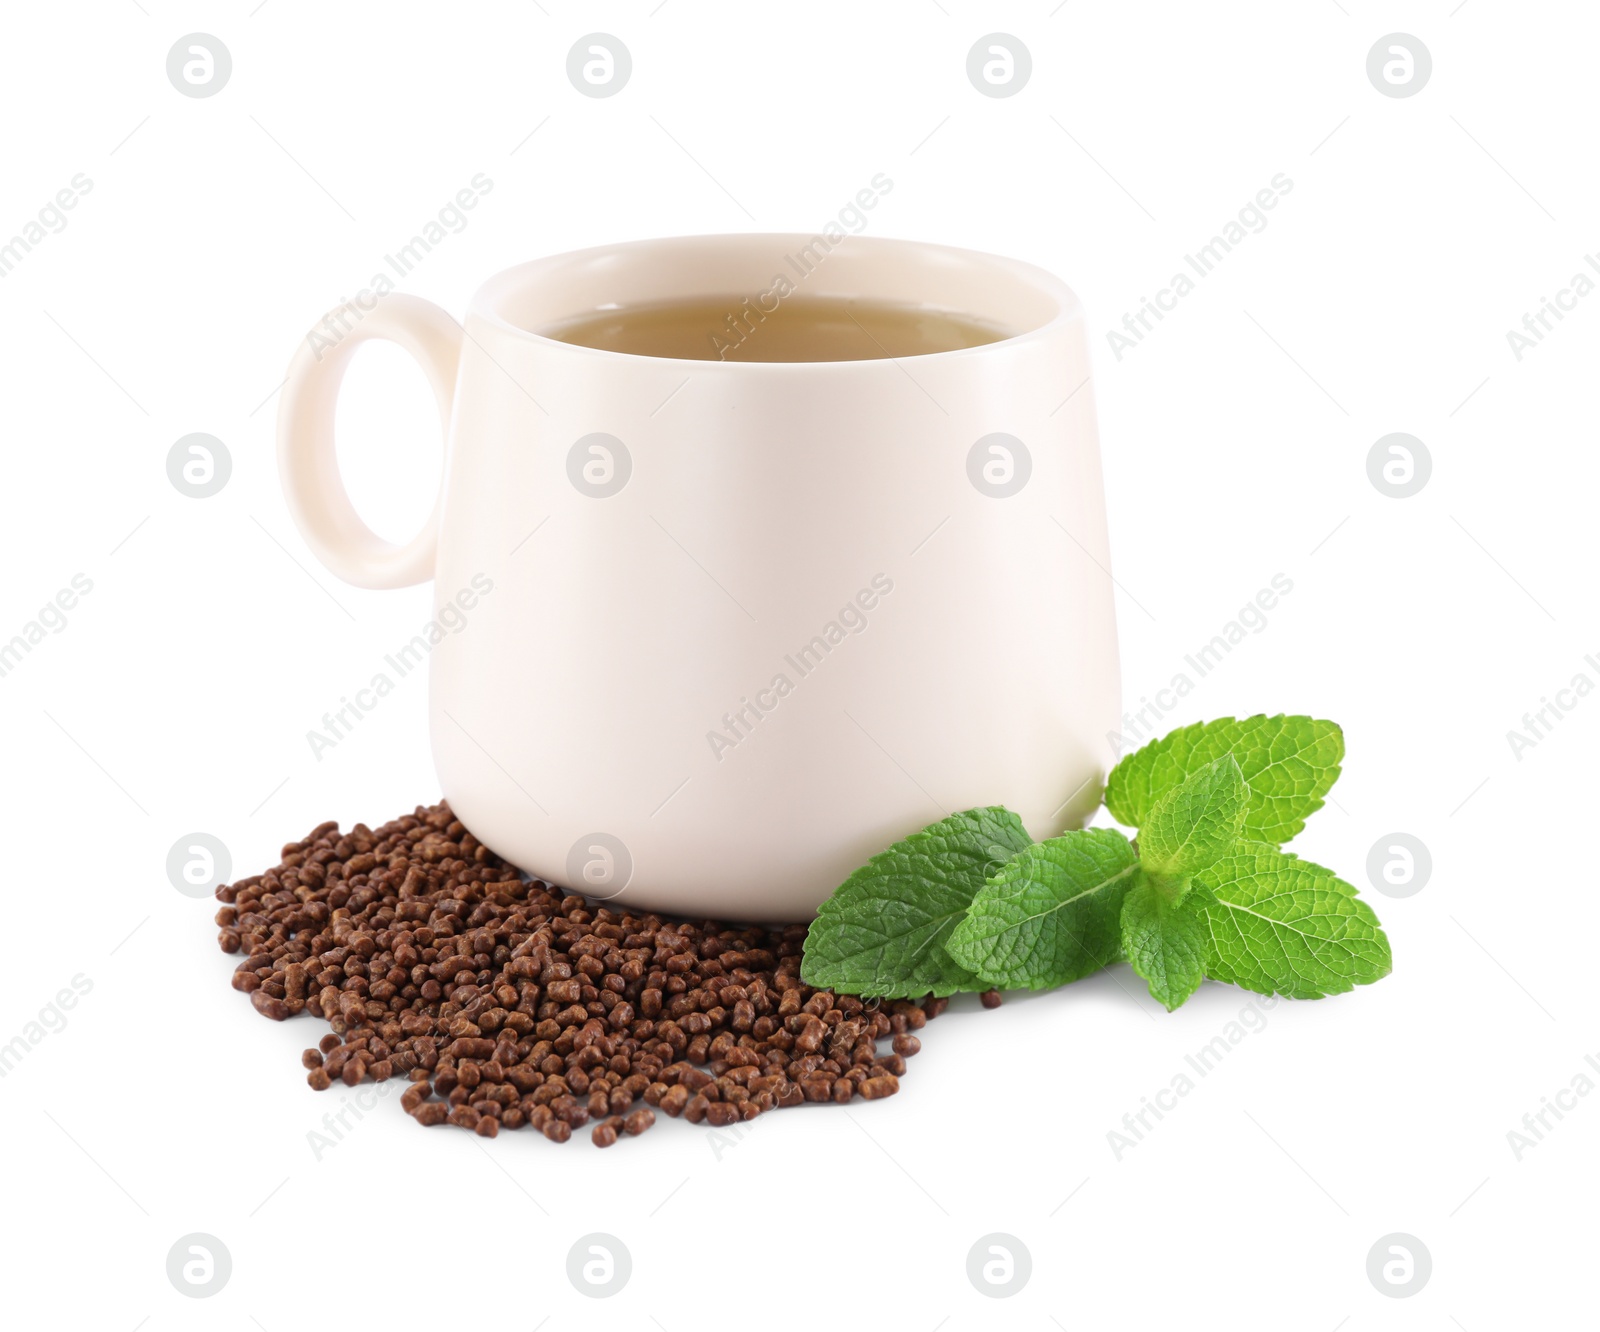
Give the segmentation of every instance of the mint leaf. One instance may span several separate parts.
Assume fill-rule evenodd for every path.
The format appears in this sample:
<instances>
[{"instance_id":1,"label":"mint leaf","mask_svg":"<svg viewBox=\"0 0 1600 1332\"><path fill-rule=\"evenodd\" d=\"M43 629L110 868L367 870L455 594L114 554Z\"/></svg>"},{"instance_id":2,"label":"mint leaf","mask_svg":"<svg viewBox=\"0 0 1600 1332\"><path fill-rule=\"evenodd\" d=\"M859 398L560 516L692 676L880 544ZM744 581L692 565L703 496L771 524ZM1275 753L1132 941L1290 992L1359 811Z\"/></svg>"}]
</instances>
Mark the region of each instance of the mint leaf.
<instances>
[{"instance_id":1,"label":"mint leaf","mask_svg":"<svg viewBox=\"0 0 1600 1332\"><path fill-rule=\"evenodd\" d=\"M1122 950L1134 971L1147 982L1151 994L1171 1012L1181 1005L1199 986L1205 975L1209 933L1206 912L1209 896L1205 889L1192 890L1180 901L1174 902L1154 883L1142 874L1126 894L1120 917Z\"/></svg>"},{"instance_id":2,"label":"mint leaf","mask_svg":"<svg viewBox=\"0 0 1600 1332\"><path fill-rule=\"evenodd\" d=\"M945 943L950 957L986 984L1006 988L1045 989L1080 978L1114 961L1119 954L1121 905L1138 862L1134 849L1122 834L1109 828L1071 832L1028 847L991 877L973 899L969 911Z\"/></svg>"},{"instance_id":3,"label":"mint leaf","mask_svg":"<svg viewBox=\"0 0 1600 1332\"><path fill-rule=\"evenodd\" d=\"M1242 720L1227 718L1181 728L1121 759L1108 777L1105 806L1120 823L1143 830L1158 800L1201 768L1230 752L1238 763L1251 795L1240 835L1276 845L1291 839L1303 828L1306 818L1317 810L1339 774L1344 748L1342 732L1335 723L1303 716L1259 715Z\"/></svg>"},{"instance_id":4,"label":"mint leaf","mask_svg":"<svg viewBox=\"0 0 1600 1332\"><path fill-rule=\"evenodd\" d=\"M1236 759L1229 753L1204 766L1156 802L1144 824L1140 826L1139 851L1141 862L1148 871L1164 875L1188 875L1210 864L1233 847L1239 837L1250 793Z\"/></svg>"},{"instance_id":5,"label":"mint leaf","mask_svg":"<svg viewBox=\"0 0 1600 1332\"><path fill-rule=\"evenodd\" d=\"M945 954L943 944L988 876L1032 842L1016 815L999 806L956 813L893 845L850 876L823 905L809 929L803 952L801 978L807 985L870 997L918 997L931 993L942 997L960 990L986 988Z\"/></svg>"},{"instance_id":6,"label":"mint leaf","mask_svg":"<svg viewBox=\"0 0 1600 1332\"><path fill-rule=\"evenodd\" d=\"M1298 998L1318 998L1379 980L1393 967L1390 945L1370 907L1356 895L1356 890L1327 869L1260 843L1248 843L1195 875L1195 895L1208 894L1202 901L1210 937L1207 975L1256 992Z\"/></svg>"}]
</instances>

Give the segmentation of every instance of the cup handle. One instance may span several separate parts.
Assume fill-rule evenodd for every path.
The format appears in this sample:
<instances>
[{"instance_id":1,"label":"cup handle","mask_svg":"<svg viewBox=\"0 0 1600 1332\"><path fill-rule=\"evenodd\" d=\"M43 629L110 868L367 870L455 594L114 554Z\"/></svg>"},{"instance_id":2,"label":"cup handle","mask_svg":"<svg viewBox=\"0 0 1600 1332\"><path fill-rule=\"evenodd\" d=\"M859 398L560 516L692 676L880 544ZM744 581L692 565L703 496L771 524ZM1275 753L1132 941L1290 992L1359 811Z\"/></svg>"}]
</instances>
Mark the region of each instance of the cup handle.
<instances>
[{"instance_id":1,"label":"cup handle","mask_svg":"<svg viewBox=\"0 0 1600 1332\"><path fill-rule=\"evenodd\" d=\"M363 588L400 588L429 580L434 573L440 505L438 498L424 526L404 545L395 545L377 536L359 517L349 498L338 469L334 437L335 406L341 382L355 349L367 339L387 339L406 349L418 361L433 387L447 439L464 331L451 315L432 303L410 295L391 292L329 348L320 333L308 338L293 358L281 396L278 418L278 457L281 483L290 511L304 539L327 568L346 581Z\"/></svg>"}]
</instances>

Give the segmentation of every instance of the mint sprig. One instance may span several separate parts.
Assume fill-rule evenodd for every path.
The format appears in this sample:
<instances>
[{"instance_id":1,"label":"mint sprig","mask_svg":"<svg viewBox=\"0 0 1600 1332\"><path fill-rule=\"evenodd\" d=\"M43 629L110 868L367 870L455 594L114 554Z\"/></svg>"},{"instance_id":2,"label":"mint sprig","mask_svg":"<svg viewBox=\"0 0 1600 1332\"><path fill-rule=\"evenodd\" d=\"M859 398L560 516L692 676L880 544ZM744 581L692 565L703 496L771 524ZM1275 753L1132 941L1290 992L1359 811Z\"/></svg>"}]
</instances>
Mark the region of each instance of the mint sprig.
<instances>
[{"instance_id":1,"label":"mint sprig","mask_svg":"<svg viewBox=\"0 0 1600 1332\"><path fill-rule=\"evenodd\" d=\"M1075 831L1034 844L1015 815L996 806L953 814L877 855L835 891L807 933L801 975L806 983L870 997L906 997L990 988L1052 989L1125 959L1169 1012L1182 1004L1207 979L1294 998L1319 998L1378 980L1392 969L1390 946L1371 908L1335 873L1278 849L1319 809L1340 771L1345 745L1338 725L1306 716L1262 716L1182 727L1121 760L1108 776L1105 804L1116 820L1139 831L1137 845L1109 827Z\"/></svg>"}]
</instances>

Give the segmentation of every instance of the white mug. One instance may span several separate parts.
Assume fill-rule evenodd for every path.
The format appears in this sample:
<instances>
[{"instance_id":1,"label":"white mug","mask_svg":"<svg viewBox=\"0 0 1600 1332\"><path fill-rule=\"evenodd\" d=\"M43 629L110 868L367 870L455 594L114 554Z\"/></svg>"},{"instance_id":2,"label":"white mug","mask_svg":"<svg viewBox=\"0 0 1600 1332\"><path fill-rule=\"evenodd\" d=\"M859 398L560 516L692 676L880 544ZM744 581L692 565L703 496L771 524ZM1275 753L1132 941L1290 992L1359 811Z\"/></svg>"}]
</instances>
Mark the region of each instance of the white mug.
<instances>
[{"instance_id":1,"label":"white mug","mask_svg":"<svg viewBox=\"0 0 1600 1332\"><path fill-rule=\"evenodd\" d=\"M429 663L431 745L444 796L476 837L531 875L633 908L746 920L804 920L852 871L897 840L954 811L994 803L1012 808L1036 838L1079 824L1097 805L1121 708L1110 566L1084 321L1075 295L1057 278L1020 262L935 245L853 236L741 235L681 238L611 246L529 262L493 277L474 295L464 328L432 303L394 293L321 328L293 359L279 414L279 461L288 504L308 544L335 574L365 588L435 581L436 630L408 650ZM1011 335L981 346L893 359L787 362L672 359L599 350L544 336L555 324L608 307L718 297L751 328L781 295L775 274L791 292L931 307L1001 326ZM334 400L352 352L369 337L396 341L417 358L435 390L448 444L442 494L424 529L400 547L379 539L357 517L336 470Z\"/></svg>"}]
</instances>

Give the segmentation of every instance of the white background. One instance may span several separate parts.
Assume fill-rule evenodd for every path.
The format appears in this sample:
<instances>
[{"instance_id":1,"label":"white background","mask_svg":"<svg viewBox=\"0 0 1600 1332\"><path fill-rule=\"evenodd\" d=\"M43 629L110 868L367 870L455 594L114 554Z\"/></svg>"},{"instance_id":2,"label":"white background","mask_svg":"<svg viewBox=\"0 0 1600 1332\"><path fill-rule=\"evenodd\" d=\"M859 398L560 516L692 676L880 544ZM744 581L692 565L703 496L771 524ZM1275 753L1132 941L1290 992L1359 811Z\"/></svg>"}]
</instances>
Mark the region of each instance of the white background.
<instances>
[{"instance_id":1,"label":"white background","mask_svg":"<svg viewBox=\"0 0 1600 1332\"><path fill-rule=\"evenodd\" d=\"M7 1320L18 1326L284 1329L363 1304L418 1326L447 1318L521 1328L759 1325L949 1327L1507 1328L1593 1320L1591 1178L1600 1161L1600 1095L1585 1098L1519 1161L1506 1137L1600 1052L1594 995L1593 695L1518 760L1506 735L1600 651L1593 592L1594 386L1600 298L1578 306L1519 362L1505 337L1600 244L1593 152L1597 15L1579 3L990 3L914 0L845 7L767 3L102 3L4 8L0 241L19 231L80 171L93 189L0 283L2 639L81 573L94 589L0 684L8 842L0 1043L22 1035L76 974L93 989L0 1080ZM1346 774L1296 847L1367 890L1394 943L1395 974L1375 987L1317 1003L1282 1003L1120 1160L1107 1138L1251 1001L1214 985L1169 1017L1119 968L1063 991L939 1018L893 1101L763 1117L734 1141L673 1121L611 1150L417 1129L389 1099L318 1156L307 1137L345 1092L311 1093L297 1061L321 1023L266 1024L229 987L208 904L173 891L167 849L196 829L221 838L244 876L324 817L375 822L436 798L416 677L319 763L304 734L430 616L428 589L363 593L323 572L294 531L276 487L273 395L297 340L481 171L494 189L400 286L459 312L480 280L515 261L615 240L723 230L816 230L879 171L895 181L869 232L965 245L1037 262L1076 287L1092 319L1127 699L1136 707L1278 573L1294 591L1162 724L1262 711L1307 711L1344 724ZM363 349L341 405L341 455L361 509L386 536L405 536L429 509L440 446L424 381L396 350ZM1280 172L1294 190L1138 347L1117 361L1103 338ZM629 86L606 100L580 97L564 75L568 47L593 30L619 35L634 57ZM614 1299L583 1299L564 1276L567 1249L591 1230L627 1244L634 1277ZM1381 97L1365 74L1368 48L1390 32L1415 33L1433 53L1432 80L1413 98ZM967 1281L967 1250L990 1231L1016 1236L1032 1252L1033 1278L1011 1299L987 1300ZM1015 97L980 97L964 73L971 44L998 29L1028 44L1033 78ZM215 97L180 97L164 73L168 48L195 30L227 43L234 72ZM219 495L196 501L168 483L167 450L195 430L224 440L234 471ZM188 1300L166 1278L168 1248L189 1231L222 1239L234 1271L214 1298ZM1393 430L1424 440L1434 471L1419 495L1389 499L1367 479L1368 449ZM1434 1270L1420 1295L1387 1299L1366 1277L1368 1249L1391 1231L1422 1239ZM1397 830L1432 850L1432 879L1404 900L1371 893L1367 852Z\"/></svg>"}]
</instances>

